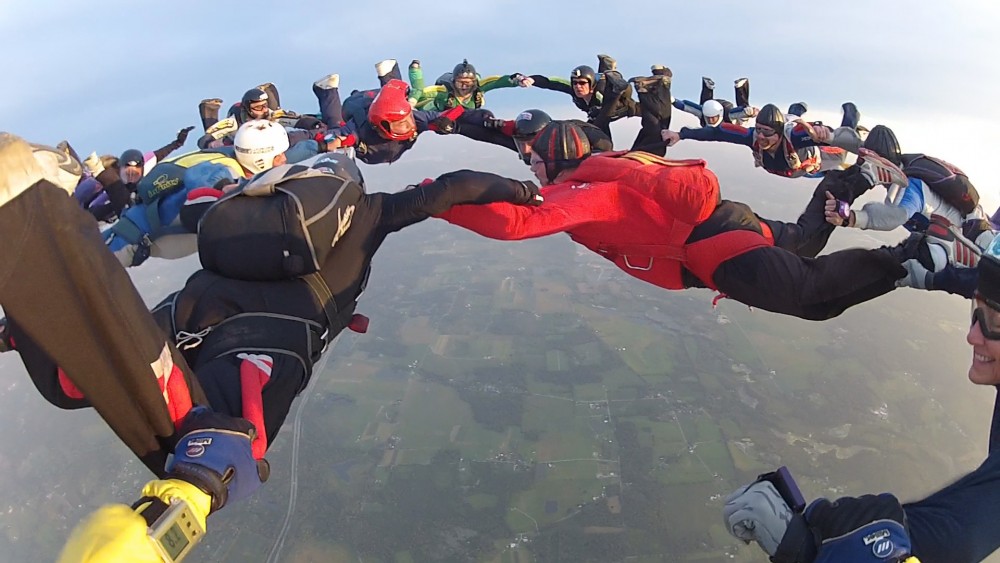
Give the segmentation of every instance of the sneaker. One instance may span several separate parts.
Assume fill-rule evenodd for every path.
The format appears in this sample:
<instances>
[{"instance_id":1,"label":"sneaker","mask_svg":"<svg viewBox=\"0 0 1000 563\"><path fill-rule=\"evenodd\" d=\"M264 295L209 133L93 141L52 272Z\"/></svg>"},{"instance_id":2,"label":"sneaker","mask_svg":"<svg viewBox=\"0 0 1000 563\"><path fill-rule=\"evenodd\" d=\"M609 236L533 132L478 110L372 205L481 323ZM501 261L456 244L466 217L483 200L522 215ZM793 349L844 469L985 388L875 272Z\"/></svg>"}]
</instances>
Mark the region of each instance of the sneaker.
<instances>
[{"instance_id":1,"label":"sneaker","mask_svg":"<svg viewBox=\"0 0 1000 563\"><path fill-rule=\"evenodd\" d=\"M394 59L387 59L376 63L375 67L378 75L380 77L384 76L391 72L398 62Z\"/></svg>"},{"instance_id":2,"label":"sneaker","mask_svg":"<svg viewBox=\"0 0 1000 563\"><path fill-rule=\"evenodd\" d=\"M704 87L714 90L715 86L714 82L711 78L707 77L702 77Z\"/></svg>"},{"instance_id":3,"label":"sneaker","mask_svg":"<svg viewBox=\"0 0 1000 563\"><path fill-rule=\"evenodd\" d=\"M907 187L909 180L898 166L869 149L861 148L859 151L860 159L858 164L862 174L869 182L873 186L877 185Z\"/></svg>"},{"instance_id":4,"label":"sneaker","mask_svg":"<svg viewBox=\"0 0 1000 563\"><path fill-rule=\"evenodd\" d=\"M744 77L745 78L740 78L735 80L734 83L735 88L739 89L746 85L748 81L748 78Z\"/></svg>"},{"instance_id":5,"label":"sneaker","mask_svg":"<svg viewBox=\"0 0 1000 563\"><path fill-rule=\"evenodd\" d=\"M339 74L331 74L316 81L314 85L318 88L325 90L337 88L339 87Z\"/></svg>"},{"instance_id":6,"label":"sneaker","mask_svg":"<svg viewBox=\"0 0 1000 563\"><path fill-rule=\"evenodd\" d=\"M949 264L959 268L973 268L977 266L981 252L981 249L959 232L946 218L936 215L932 215L930 224L926 233L928 252L934 262L936 272Z\"/></svg>"},{"instance_id":7,"label":"sneaker","mask_svg":"<svg viewBox=\"0 0 1000 563\"><path fill-rule=\"evenodd\" d=\"M421 65L419 60L413 59L415 60L412 60L409 66L410 69L420 69Z\"/></svg>"},{"instance_id":8,"label":"sneaker","mask_svg":"<svg viewBox=\"0 0 1000 563\"><path fill-rule=\"evenodd\" d=\"M671 69L663 65L656 64L651 66L651 74L654 76L661 76L672 77L672 73Z\"/></svg>"}]
</instances>

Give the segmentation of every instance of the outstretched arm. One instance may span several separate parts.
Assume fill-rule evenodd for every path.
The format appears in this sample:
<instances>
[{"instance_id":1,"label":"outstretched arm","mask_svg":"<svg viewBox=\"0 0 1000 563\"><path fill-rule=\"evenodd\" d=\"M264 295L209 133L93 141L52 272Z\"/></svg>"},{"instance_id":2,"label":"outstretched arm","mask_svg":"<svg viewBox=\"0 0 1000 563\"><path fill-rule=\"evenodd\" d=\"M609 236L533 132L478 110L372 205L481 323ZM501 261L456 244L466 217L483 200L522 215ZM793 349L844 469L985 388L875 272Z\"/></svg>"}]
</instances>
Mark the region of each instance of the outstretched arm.
<instances>
[{"instance_id":1,"label":"outstretched arm","mask_svg":"<svg viewBox=\"0 0 1000 563\"><path fill-rule=\"evenodd\" d=\"M682 128L679 132L680 139L689 139L701 141L707 141L724 142L744 145L749 147L753 146L754 132L753 128L746 128L736 125L728 123L722 123L718 127Z\"/></svg>"},{"instance_id":2,"label":"outstretched arm","mask_svg":"<svg viewBox=\"0 0 1000 563\"><path fill-rule=\"evenodd\" d=\"M616 216L621 211L592 196L595 192L588 190L581 190L570 198L558 198L556 202L550 200L537 207L528 207L499 203L482 206L458 206L436 216L437 217L487 237L499 240L519 240L544 236L569 231L578 226L597 221L614 221L621 218Z\"/></svg>"},{"instance_id":3,"label":"outstretched arm","mask_svg":"<svg viewBox=\"0 0 1000 563\"><path fill-rule=\"evenodd\" d=\"M493 174L468 170L462 170L443 175L428 183L394 194L384 194L382 205L382 222L388 232L393 232L432 216L440 215L456 205L469 204L481 205L497 202L507 202L511 204L531 204L537 202L537 188L533 183L514 180Z\"/></svg>"},{"instance_id":4,"label":"outstretched arm","mask_svg":"<svg viewBox=\"0 0 1000 563\"><path fill-rule=\"evenodd\" d=\"M538 88L560 92L572 95L572 87L567 79L559 77L549 77L542 75L530 75L529 78L533 81L533 85Z\"/></svg>"}]
</instances>

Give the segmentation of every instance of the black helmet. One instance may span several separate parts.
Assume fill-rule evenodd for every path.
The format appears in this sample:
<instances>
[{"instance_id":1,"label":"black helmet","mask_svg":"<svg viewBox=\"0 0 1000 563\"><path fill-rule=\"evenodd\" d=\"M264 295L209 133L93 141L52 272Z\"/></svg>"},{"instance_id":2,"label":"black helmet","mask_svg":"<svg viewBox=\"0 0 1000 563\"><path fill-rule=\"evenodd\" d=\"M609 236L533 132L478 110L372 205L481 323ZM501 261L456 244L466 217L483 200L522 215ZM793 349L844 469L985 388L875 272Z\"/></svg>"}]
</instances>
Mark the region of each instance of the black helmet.
<instances>
[{"instance_id":1,"label":"black helmet","mask_svg":"<svg viewBox=\"0 0 1000 563\"><path fill-rule=\"evenodd\" d=\"M241 117L242 123L255 118L250 115L250 107L252 103L267 102L268 106L266 110L265 119L270 112L270 103L268 94L263 90L259 88L253 88L245 92L241 100L239 122Z\"/></svg>"},{"instance_id":2,"label":"black helmet","mask_svg":"<svg viewBox=\"0 0 1000 563\"><path fill-rule=\"evenodd\" d=\"M129 149L124 151L119 158L119 167L136 166L142 168L144 165L144 156L142 152L136 149Z\"/></svg>"},{"instance_id":3,"label":"black helmet","mask_svg":"<svg viewBox=\"0 0 1000 563\"><path fill-rule=\"evenodd\" d=\"M241 103L244 108L248 108L250 104L254 102L267 101L269 98L266 92L259 88L253 88L247 91L246 91L242 98Z\"/></svg>"},{"instance_id":4,"label":"black helmet","mask_svg":"<svg viewBox=\"0 0 1000 563\"><path fill-rule=\"evenodd\" d=\"M463 59L463 62L455 66L452 73L452 81L464 77L470 77L478 82L478 78L476 70L473 65L470 64L467 59Z\"/></svg>"},{"instance_id":5,"label":"black helmet","mask_svg":"<svg viewBox=\"0 0 1000 563\"><path fill-rule=\"evenodd\" d=\"M537 134L552 121L551 117L544 111L537 109L530 109L522 112L518 115L514 121L514 127L513 138L518 151L522 159L526 164L530 164L530 144Z\"/></svg>"},{"instance_id":6,"label":"black helmet","mask_svg":"<svg viewBox=\"0 0 1000 563\"><path fill-rule=\"evenodd\" d=\"M893 131L889 128L883 125L877 125L872 128L862 146L897 165L901 165L901 149L898 141Z\"/></svg>"},{"instance_id":7,"label":"black helmet","mask_svg":"<svg viewBox=\"0 0 1000 563\"><path fill-rule=\"evenodd\" d=\"M758 111L755 124L769 127L780 133L783 131L785 122L784 115L775 104L767 104Z\"/></svg>"},{"instance_id":8,"label":"black helmet","mask_svg":"<svg viewBox=\"0 0 1000 563\"><path fill-rule=\"evenodd\" d=\"M589 140L582 128L574 123L563 121L552 121L539 132L532 143L532 152L537 155L546 165L546 175L549 182L553 182L560 172L578 165L586 158L591 155L591 148Z\"/></svg>"},{"instance_id":9,"label":"black helmet","mask_svg":"<svg viewBox=\"0 0 1000 563\"><path fill-rule=\"evenodd\" d=\"M578 78L585 78L589 83L591 88L594 88L596 81L596 73L592 67L585 65L580 65L573 69L570 74L570 80Z\"/></svg>"}]
</instances>

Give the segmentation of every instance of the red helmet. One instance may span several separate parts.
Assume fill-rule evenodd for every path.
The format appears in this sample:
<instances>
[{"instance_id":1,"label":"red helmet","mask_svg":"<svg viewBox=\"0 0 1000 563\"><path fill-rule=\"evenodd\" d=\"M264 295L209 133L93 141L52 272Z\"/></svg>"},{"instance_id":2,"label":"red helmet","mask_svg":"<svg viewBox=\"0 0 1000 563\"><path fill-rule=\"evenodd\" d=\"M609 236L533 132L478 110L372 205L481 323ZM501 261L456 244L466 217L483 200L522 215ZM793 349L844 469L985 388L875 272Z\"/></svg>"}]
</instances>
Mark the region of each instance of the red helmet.
<instances>
[{"instance_id":1,"label":"red helmet","mask_svg":"<svg viewBox=\"0 0 1000 563\"><path fill-rule=\"evenodd\" d=\"M397 141L404 141L412 139L417 133L415 128L405 132L393 131L391 124L405 119L411 115L412 110L407 97L407 84L401 80L394 79L385 84L376 96L368 110L368 119L372 126L386 139Z\"/></svg>"}]
</instances>

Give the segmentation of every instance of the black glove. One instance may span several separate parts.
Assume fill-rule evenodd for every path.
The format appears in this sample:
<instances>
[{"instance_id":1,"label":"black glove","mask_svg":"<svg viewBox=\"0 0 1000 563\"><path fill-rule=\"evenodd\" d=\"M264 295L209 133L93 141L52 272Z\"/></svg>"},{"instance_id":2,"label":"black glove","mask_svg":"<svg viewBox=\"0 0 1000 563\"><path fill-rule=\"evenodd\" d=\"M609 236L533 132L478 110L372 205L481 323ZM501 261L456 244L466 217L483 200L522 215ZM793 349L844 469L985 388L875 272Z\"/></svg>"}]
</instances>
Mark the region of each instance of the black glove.
<instances>
[{"instance_id":1,"label":"black glove","mask_svg":"<svg viewBox=\"0 0 1000 563\"><path fill-rule=\"evenodd\" d=\"M189 126L180 130L177 135L175 143L178 148L184 145L189 134L194 128L194 126Z\"/></svg>"},{"instance_id":2,"label":"black glove","mask_svg":"<svg viewBox=\"0 0 1000 563\"><path fill-rule=\"evenodd\" d=\"M458 124L450 118L442 115L430 121L429 128L438 134L443 135L457 133L459 128Z\"/></svg>"},{"instance_id":3,"label":"black glove","mask_svg":"<svg viewBox=\"0 0 1000 563\"><path fill-rule=\"evenodd\" d=\"M502 130L506 124L506 120L493 117L488 117L483 120L483 127L489 129L493 129Z\"/></svg>"},{"instance_id":4,"label":"black glove","mask_svg":"<svg viewBox=\"0 0 1000 563\"><path fill-rule=\"evenodd\" d=\"M539 206L543 204L544 200L543 196L540 193L539 187L534 182L528 181L520 181L524 189L523 198L518 203L523 205L534 206Z\"/></svg>"}]
</instances>

